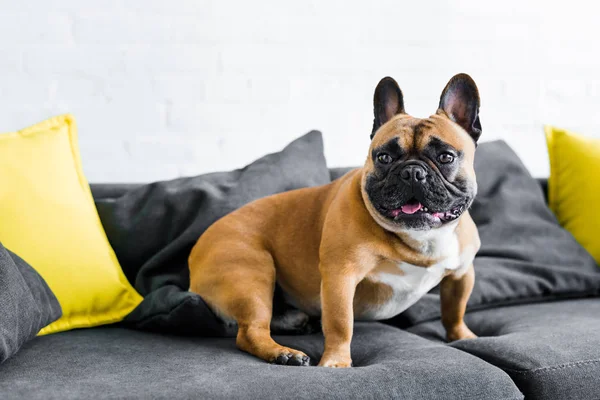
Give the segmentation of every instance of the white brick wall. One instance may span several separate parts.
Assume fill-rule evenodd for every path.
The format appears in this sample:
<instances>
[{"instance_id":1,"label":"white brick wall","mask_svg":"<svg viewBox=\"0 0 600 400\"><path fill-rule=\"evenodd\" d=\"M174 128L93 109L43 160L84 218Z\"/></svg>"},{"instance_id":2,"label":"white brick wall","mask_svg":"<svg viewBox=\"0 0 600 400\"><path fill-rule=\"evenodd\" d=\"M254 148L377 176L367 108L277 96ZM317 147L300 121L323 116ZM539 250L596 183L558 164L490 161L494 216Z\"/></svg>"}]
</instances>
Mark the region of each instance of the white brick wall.
<instances>
[{"instance_id":1,"label":"white brick wall","mask_svg":"<svg viewBox=\"0 0 600 400\"><path fill-rule=\"evenodd\" d=\"M316 127L324 132L327 158L331 166L356 165L365 161L372 119L372 92L379 79L387 74L396 78L404 91L407 110L417 117L434 113L441 89L454 73L469 72L479 85L482 98L483 140L504 138L519 152L534 175L547 176L548 170L542 123L551 123L600 137L600 66L598 10L588 2L509 1L491 2L478 0L421 2L316 0L300 2L269 0L242 1L204 0L100 0L0 0L0 130L7 131L21 128L58 113L71 112L78 118L84 168L90 181L148 181L242 166L265 153L275 151L300 134Z\"/></svg>"}]
</instances>

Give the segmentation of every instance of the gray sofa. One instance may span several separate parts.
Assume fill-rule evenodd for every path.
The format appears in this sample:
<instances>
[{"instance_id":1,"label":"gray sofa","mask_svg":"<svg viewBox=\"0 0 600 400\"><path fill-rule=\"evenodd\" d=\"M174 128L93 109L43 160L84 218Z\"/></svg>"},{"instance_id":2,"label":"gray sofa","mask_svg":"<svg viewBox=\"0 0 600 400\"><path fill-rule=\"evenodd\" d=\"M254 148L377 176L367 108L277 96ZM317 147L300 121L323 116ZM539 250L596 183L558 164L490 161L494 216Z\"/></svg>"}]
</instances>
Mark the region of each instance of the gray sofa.
<instances>
[{"instance_id":1,"label":"gray sofa","mask_svg":"<svg viewBox=\"0 0 600 400\"><path fill-rule=\"evenodd\" d=\"M590 255L563 229L544 202L545 181L535 182L514 152L502 141L480 144L475 161L479 192L470 212L479 228L483 244L475 260L476 280L465 321L480 338L446 344L439 316L439 296L434 289L397 318L376 323L356 322L352 345L353 369L336 369L271 365L236 349L234 339L199 296L189 292L188 255L199 235L221 216L258 197L299 187L323 184L335 179L348 169L327 169L320 132L310 132L278 153L270 154L238 170L141 185L91 185L102 224L126 276L145 300L117 325L69 331L35 338L24 345L19 352L0 365L0 399L149 399L268 399L273 398L342 399L600 399L600 268ZM276 341L305 351L315 361L323 352L322 333L300 336L276 336Z\"/></svg>"},{"instance_id":2,"label":"gray sofa","mask_svg":"<svg viewBox=\"0 0 600 400\"><path fill-rule=\"evenodd\" d=\"M0 399L160 398L171 399L291 398L380 399L391 398L420 399L600 399L600 301L596 298L582 298L494 308L467 313L467 324L481 337L477 339L445 344L440 320L427 321L404 329L384 323L356 323L352 349L355 368L341 370L312 367L301 368L270 365L237 350L232 338L204 338L144 332L117 326L77 330L36 338L0 367ZM275 338L282 343L301 349L317 360L323 349L323 335L313 334L304 336L282 336ZM116 198L138 185L91 185L96 199ZM332 178L345 171L332 169Z\"/></svg>"}]
</instances>

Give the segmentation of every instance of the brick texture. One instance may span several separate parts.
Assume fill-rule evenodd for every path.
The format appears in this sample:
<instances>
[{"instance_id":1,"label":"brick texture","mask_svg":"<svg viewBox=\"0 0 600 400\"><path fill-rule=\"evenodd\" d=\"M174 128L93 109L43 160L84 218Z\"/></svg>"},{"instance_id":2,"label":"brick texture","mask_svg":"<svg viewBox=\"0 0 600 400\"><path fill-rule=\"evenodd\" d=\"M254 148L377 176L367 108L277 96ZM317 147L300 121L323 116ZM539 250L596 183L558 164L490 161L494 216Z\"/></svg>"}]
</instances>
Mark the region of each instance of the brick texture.
<instances>
[{"instance_id":1,"label":"brick texture","mask_svg":"<svg viewBox=\"0 0 600 400\"><path fill-rule=\"evenodd\" d=\"M379 79L388 74L397 79L405 94L406 110L417 117L434 113L441 89L454 73L469 72L479 85L482 99L483 140L504 139L521 155L534 176L549 174L542 124L555 124L600 138L600 53L596 50L600 27L590 2L507 1L486 3L478 0L399 3L395 1L322 1L288 2L265 0L249 2L225 0L108 0L92 2L69 0L3 1L0 13L0 101L3 131L18 129L58 113L71 112L78 118L84 169L91 182L140 182L240 167L268 152L276 151L294 138L311 129L323 130L328 161L331 166L361 165L366 156L372 117L372 92Z\"/></svg>"}]
</instances>

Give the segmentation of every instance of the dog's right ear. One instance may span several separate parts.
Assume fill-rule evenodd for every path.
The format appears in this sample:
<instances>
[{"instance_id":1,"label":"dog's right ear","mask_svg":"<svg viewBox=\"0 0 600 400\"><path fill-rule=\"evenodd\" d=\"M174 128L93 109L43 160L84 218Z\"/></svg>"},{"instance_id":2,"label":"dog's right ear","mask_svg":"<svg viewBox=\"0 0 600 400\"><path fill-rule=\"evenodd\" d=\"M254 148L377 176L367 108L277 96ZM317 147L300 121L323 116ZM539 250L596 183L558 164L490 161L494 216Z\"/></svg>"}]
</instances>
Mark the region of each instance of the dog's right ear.
<instances>
[{"instance_id":1,"label":"dog's right ear","mask_svg":"<svg viewBox=\"0 0 600 400\"><path fill-rule=\"evenodd\" d=\"M370 138L372 139L379 128L397 114L405 113L404 107L403 94L396 81L390 77L385 77L380 81L375 90L374 97L374 119L372 132Z\"/></svg>"}]
</instances>

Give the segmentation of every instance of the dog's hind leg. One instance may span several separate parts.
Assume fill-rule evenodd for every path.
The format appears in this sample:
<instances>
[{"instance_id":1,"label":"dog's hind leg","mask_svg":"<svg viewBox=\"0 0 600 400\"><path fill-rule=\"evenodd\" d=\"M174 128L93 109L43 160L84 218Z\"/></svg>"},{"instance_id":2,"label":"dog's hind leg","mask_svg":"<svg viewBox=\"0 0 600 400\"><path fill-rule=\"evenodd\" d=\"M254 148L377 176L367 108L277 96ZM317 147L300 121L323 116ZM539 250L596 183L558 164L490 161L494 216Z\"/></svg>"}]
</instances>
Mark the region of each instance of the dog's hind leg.
<instances>
[{"instance_id":1,"label":"dog's hind leg","mask_svg":"<svg viewBox=\"0 0 600 400\"><path fill-rule=\"evenodd\" d=\"M272 317L273 296L275 285L275 268L271 255L265 250L249 247L243 256L236 256L230 253L222 252L205 258L200 262L203 264L208 262L210 266L202 265L197 270L199 274L191 277L191 290L199 294L221 315L235 320L239 326L236 341L237 347L268 362L279 364L303 366L309 365L310 359L306 354L300 351L280 345L271 338L270 325Z\"/></svg>"}]
</instances>

